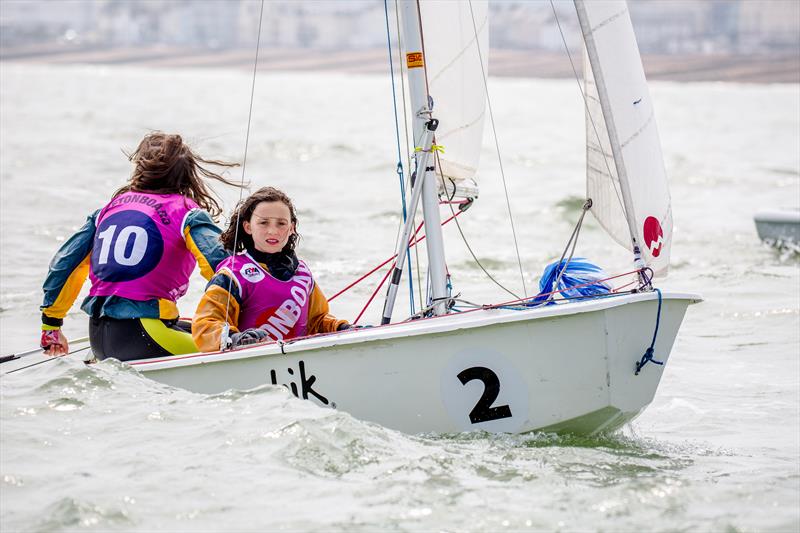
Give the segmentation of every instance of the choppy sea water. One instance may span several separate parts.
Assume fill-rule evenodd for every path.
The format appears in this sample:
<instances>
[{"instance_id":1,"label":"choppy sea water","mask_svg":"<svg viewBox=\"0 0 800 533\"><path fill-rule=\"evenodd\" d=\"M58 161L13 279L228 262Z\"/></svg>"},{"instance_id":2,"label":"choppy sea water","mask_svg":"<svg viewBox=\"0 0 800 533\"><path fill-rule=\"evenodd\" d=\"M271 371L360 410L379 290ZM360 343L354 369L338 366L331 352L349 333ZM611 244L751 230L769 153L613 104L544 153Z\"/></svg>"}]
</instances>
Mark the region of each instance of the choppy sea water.
<instances>
[{"instance_id":1,"label":"choppy sea water","mask_svg":"<svg viewBox=\"0 0 800 533\"><path fill-rule=\"evenodd\" d=\"M800 264L796 251L772 249L759 243L751 216L761 208L800 205L800 86L652 83L652 89L671 187L675 228L671 274L662 287L703 294L705 302L689 310L653 404L634 423L615 434L591 438L544 435L407 435L302 401L273 386L206 397L159 384L112 360L87 368L76 358L61 359L1 378L0 389L0 530L404 530L797 531L800 527ZM36 346L41 285L49 259L63 240L124 181L131 169L120 148L131 149L149 128L181 133L206 156L242 160L251 80L247 74L222 70L153 71L131 67L29 66L0 63L0 355ZM299 206L302 257L306 258L326 293L331 294L392 253L400 215L389 77L309 73L258 75L246 175L254 186L273 184L286 190ZM546 263L559 255L578 213L583 191L583 115L575 81L492 79L490 91L528 292ZM487 269L509 289L522 291L493 137L487 132L483 152L480 200L459 220L470 245ZM455 228L446 228L447 255L456 290L472 301L491 302L506 298L473 263ZM627 256L589 219L577 251L613 272L627 268ZM375 279L332 302L333 313L352 319L370 295ZM86 319L75 306L64 329L74 338L85 335ZM180 307L189 316L204 286L199 276ZM228 211L239 192L220 189ZM380 302L367 311L366 322L378 321Z\"/></svg>"}]
</instances>

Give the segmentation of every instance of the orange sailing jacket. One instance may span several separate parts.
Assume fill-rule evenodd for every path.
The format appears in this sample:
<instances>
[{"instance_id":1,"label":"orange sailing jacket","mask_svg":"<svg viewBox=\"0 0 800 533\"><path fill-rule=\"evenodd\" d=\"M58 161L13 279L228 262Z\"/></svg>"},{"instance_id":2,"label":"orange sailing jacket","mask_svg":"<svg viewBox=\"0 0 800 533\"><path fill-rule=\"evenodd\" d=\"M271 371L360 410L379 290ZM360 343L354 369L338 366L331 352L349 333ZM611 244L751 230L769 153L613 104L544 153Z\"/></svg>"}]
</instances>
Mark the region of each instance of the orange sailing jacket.
<instances>
[{"instance_id":1,"label":"orange sailing jacket","mask_svg":"<svg viewBox=\"0 0 800 533\"><path fill-rule=\"evenodd\" d=\"M232 281L229 271L220 270L209 283L199 303L192 322L192 337L199 350L207 352L220 350L220 339L226 320L226 306L227 308L227 322L230 326L230 333L238 332L241 300L236 281ZM329 314L329 304L320 287L315 283L309 299L307 331L308 335L337 331L339 327L348 323ZM267 265L259 262L260 266L269 272Z\"/></svg>"}]
</instances>

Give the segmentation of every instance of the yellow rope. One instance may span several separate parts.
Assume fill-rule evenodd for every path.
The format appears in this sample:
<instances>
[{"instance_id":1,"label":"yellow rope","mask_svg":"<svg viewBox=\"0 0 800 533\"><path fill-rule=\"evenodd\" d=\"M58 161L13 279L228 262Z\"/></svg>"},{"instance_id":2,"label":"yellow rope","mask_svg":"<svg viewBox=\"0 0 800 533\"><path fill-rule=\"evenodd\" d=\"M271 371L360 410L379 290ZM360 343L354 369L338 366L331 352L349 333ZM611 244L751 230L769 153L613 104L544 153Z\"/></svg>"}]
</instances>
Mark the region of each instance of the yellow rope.
<instances>
[{"instance_id":1,"label":"yellow rope","mask_svg":"<svg viewBox=\"0 0 800 533\"><path fill-rule=\"evenodd\" d=\"M433 144L432 143L430 152L434 152L445 153L444 146L442 145ZM417 152L421 152L426 151L422 148L424 147L415 147L414 151Z\"/></svg>"}]
</instances>

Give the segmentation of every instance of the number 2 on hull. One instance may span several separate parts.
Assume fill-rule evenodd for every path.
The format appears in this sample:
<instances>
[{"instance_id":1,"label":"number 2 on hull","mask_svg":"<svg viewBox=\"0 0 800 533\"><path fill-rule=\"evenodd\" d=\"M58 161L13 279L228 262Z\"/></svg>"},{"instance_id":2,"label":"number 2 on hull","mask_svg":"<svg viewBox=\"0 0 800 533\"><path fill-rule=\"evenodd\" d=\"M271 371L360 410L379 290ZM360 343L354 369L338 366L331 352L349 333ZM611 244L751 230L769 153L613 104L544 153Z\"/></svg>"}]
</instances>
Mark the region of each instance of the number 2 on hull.
<instances>
[{"instance_id":1,"label":"number 2 on hull","mask_svg":"<svg viewBox=\"0 0 800 533\"><path fill-rule=\"evenodd\" d=\"M481 396L469 415L470 420L472 424L513 417L510 407L507 405L492 407L492 403L496 400L499 394L500 384L498 377L493 371L485 367L471 367L460 372L457 376L463 386L475 379L482 381L484 385L484 390Z\"/></svg>"}]
</instances>

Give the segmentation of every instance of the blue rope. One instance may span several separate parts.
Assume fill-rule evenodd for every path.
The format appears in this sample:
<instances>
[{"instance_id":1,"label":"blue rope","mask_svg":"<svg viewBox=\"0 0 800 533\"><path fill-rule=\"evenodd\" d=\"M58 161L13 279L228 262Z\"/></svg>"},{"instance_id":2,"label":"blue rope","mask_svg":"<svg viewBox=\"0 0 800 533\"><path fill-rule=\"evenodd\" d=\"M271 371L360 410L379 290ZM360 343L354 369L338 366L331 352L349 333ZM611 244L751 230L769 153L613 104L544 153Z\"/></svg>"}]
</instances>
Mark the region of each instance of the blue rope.
<instances>
[{"instance_id":1,"label":"blue rope","mask_svg":"<svg viewBox=\"0 0 800 533\"><path fill-rule=\"evenodd\" d=\"M658 295L658 308L655 328L652 341L650 347L646 350L641 359L641 360L636 363L635 375L639 375L642 368L649 362L659 365L664 365L663 361L654 360L654 347L656 340L659 327L662 304L662 294L660 289L655 289Z\"/></svg>"},{"instance_id":2,"label":"blue rope","mask_svg":"<svg viewBox=\"0 0 800 533\"><path fill-rule=\"evenodd\" d=\"M404 171L402 161L402 156L397 108L393 66L391 38L389 23L388 4L387 0L384 0L384 6L387 37L387 41L390 69L390 75L392 90L392 98L394 114L398 160L396 171L399 177L403 218L404 223L406 222L407 212L404 182ZM412 267L410 255L410 250L406 242L407 250L406 257L407 261L409 285L410 307L411 316L415 314L415 307L413 286Z\"/></svg>"}]
</instances>

